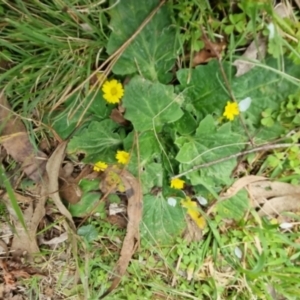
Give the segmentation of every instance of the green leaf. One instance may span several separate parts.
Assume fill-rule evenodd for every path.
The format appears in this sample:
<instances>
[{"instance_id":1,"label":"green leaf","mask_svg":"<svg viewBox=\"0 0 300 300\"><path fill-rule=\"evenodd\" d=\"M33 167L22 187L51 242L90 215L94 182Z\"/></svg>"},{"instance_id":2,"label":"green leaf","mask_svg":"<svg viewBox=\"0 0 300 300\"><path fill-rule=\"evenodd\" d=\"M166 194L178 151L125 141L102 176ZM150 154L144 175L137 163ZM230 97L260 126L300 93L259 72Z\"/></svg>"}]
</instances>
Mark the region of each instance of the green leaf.
<instances>
[{"instance_id":1,"label":"green leaf","mask_svg":"<svg viewBox=\"0 0 300 300\"><path fill-rule=\"evenodd\" d=\"M222 218L239 220L242 218L249 207L249 204L248 195L246 191L242 190L243 191L240 191L234 196L229 199L220 202L217 206L217 211Z\"/></svg>"},{"instance_id":2,"label":"green leaf","mask_svg":"<svg viewBox=\"0 0 300 300\"><path fill-rule=\"evenodd\" d=\"M183 116L175 123L175 127L179 134L184 135L188 135L192 133L196 130L197 126L197 123L195 119L191 113L187 111L185 111Z\"/></svg>"},{"instance_id":3,"label":"green leaf","mask_svg":"<svg viewBox=\"0 0 300 300\"><path fill-rule=\"evenodd\" d=\"M249 96L252 100L251 105L247 111L242 113L245 119L246 124L251 135L255 135L261 139L271 139L279 136L283 131L283 125L277 126L276 130L270 132L268 128L261 127L262 112L268 108L273 111L278 111L280 107L281 102L285 100L290 94L294 94L300 88L292 78L285 75L293 76L300 79L300 69L287 59L284 62L284 72L279 71L278 62L274 59L268 59L264 68L257 66L242 76L236 77L228 71L230 66L225 62L223 65L229 81L232 92L235 96L238 102ZM196 111L204 117L209 114L218 116L222 116L226 103L230 97L227 92L225 84L217 62L213 61L208 64L197 67L193 70L187 69L182 69L177 72L177 77L181 84L181 90L185 90L185 96L194 106ZM244 131L239 122L233 122L234 131ZM261 131L257 135L258 127Z\"/></svg>"},{"instance_id":4,"label":"green leaf","mask_svg":"<svg viewBox=\"0 0 300 300\"><path fill-rule=\"evenodd\" d=\"M86 225L81 227L80 227L77 232L79 236L81 236L85 238L87 242L91 242L97 239L98 235L98 232L94 225Z\"/></svg>"},{"instance_id":5,"label":"green leaf","mask_svg":"<svg viewBox=\"0 0 300 300\"><path fill-rule=\"evenodd\" d=\"M118 133L115 132L119 125L111 120L104 120L100 122L94 121L90 123L89 127L76 134L69 142L67 150L69 154L73 154L84 153L85 157L83 161L87 163L95 163L98 161L111 162L115 162L115 153L122 143L122 141Z\"/></svg>"},{"instance_id":6,"label":"green leaf","mask_svg":"<svg viewBox=\"0 0 300 300\"><path fill-rule=\"evenodd\" d=\"M4 171L2 164L0 164L0 179L2 183L3 183L7 193L8 194L11 206L16 214L17 217L19 222L20 222L25 231L27 232L27 228L22 211L15 196L13 189Z\"/></svg>"},{"instance_id":7,"label":"green leaf","mask_svg":"<svg viewBox=\"0 0 300 300\"><path fill-rule=\"evenodd\" d=\"M168 86L158 83L153 83L138 76L131 80L125 89L125 95L123 99L123 105L126 109L125 118L132 122L135 130L139 132L156 129L158 132L161 131L162 126L168 123L174 122L180 118L183 114L175 95L173 86Z\"/></svg>"},{"instance_id":8,"label":"green leaf","mask_svg":"<svg viewBox=\"0 0 300 300\"><path fill-rule=\"evenodd\" d=\"M262 125L268 127L272 127L274 125L274 121L272 117L264 117L266 118L262 118L261 123Z\"/></svg>"},{"instance_id":9,"label":"green leaf","mask_svg":"<svg viewBox=\"0 0 300 300\"><path fill-rule=\"evenodd\" d=\"M99 190L99 187L100 179L96 179L92 180L84 178L84 179L81 180L78 185L80 189L81 189L83 193L92 191Z\"/></svg>"},{"instance_id":10,"label":"green leaf","mask_svg":"<svg viewBox=\"0 0 300 300\"><path fill-rule=\"evenodd\" d=\"M202 113L202 117L203 119L206 115L215 113L220 116L222 113L227 101L229 100L229 96L226 92L225 85L223 81L219 66L217 62L213 61L206 65L199 66L192 70L190 69L182 69L177 72L177 77L181 85L181 89L185 89L185 95L190 101L194 106L196 110ZM225 68L229 66L224 64Z\"/></svg>"},{"instance_id":11,"label":"green leaf","mask_svg":"<svg viewBox=\"0 0 300 300\"><path fill-rule=\"evenodd\" d=\"M137 141L138 143L139 153L139 159L140 159L139 163L141 167L145 166L148 162L152 162L153 161L153 157L157 157L158 154L160 154L160 147L158 143L157 139L153 131L149 130L151 131L145 131L137 135L137 140L136 142L135 139L135 133L133 132L129 133L127 137L124 140L124 149L129 152L131 152L131 149L136 146ZM136 151L133 151L130 161L131 162L136 165L138 163Z\"/></svg>"},{"instance_id":12,"label":"green leaf","mask_svg":"<svg viewBox=\"0 0 300 300\"><path fill-rule=\"evenodd\" d=\"M98 213L101 215L105 214L105 206L104 208L105 203L103 202L99 202L102 193L98 192L91 192L83 195L79 202L75 204L69 204L68 208L70 212L73 217L83 217L90 214L93 210L94 213ZM99 204L96 209L95 207L98 201Z\"/></svg>"},{"instance_id":13,"label":"green leaf","mask_svg":"<svg viewBox=\"0 0 300 300\"><path fill-rule=\"evenodd\" d=\"M162 180L163 168L161 162L161 150L156 137L153 131L146 131L139 134L136 142L133 137L135 136L133 132L128 135L124 141L124 147L129 153L133 147L135 147L138 140L139 146L139 156L135 150L131 152L130 162L127 166L127 169L136 177L141 176L142 186L144 195L151 190L155 186L162 187Z\"/></svg>"},{"instance_id":14,"label":"green leaf","mask_svg":"<svg viewBox=\"0 0 300 300\"><path fill-rule=\"evenodd\" d=\"M180 137L175 140L175 142L180 149L175 159L180 162L180 172L188 170L195 166L222 158L241 151L244 147L245 135L232 132L230 122L217 129L213 117L209 115L200 123L195 135L192 137ZM200 184L206 184L212 186L217 186L221 184L226 185L231 183L230 175L236 164L236 159L232 159L187 174L193 185Z\"/></svg>"},{"instance_id":15,"label":"green leaf","mask_svg":"<svg viewBox=\"0 0 300 300\"><path fill-rule=\"evenodd\" d=\"M162 245L167 245L172 244L176 238L180 236L184 230L186 226L185 221L185 212L180 204L180 200L178 200L176 206L172 206L168 204L166 198L165 200L161 193L156 196L151 195L147 195L144 197L143 210L143 222L141 226L141 231L142 237L148 241L153 243L157 243L161 246Z\"/></svg>"},{"instance_id":16,"label":"green leaf","mask_svg":"<svg viewBox=\"0 0 300 300\"><path fill-rule=\"evenodd\" d=\"M45 117L44 122L50 125L62 139L68 138L70 134L74 131L78 122L85 110L88 105L92 102L89 108L86 113L84 120L88 120L90 121L94 120L101 121L109 116L114 106L108 106L106 102L103 98L103 94L100 90L98 91L89 91L88 95L84 96L83 94L75 94L70 97L65 101L64 106L62 110L57 112L56 111L51 114Z\"/></svg>"},{"instance_id":17,"label":"green leaf","mask_svg":"<svg viewBox=\"0 0 300 300\"><path fill-rule=\"evenodd\" d=\"M114 74L123 75L138 73L149 80L158 81L165 83L169 82L171 75L168 73L174 65L178 46L176 40L176 29L172 26L169 12L167 7L163 6L154 16L150 21L135 38L122 54L113 68ZM111 20L110 27L112 30L108 43L107 50L108 54L112 54L126 41L127 41L149 15L154 8L159 4L159 0L126 0L121 2L110 10ZM115 0L110 2L115 4Z\"/></svg>"},{"instance_id":18,"label":"green leaf","mask_svg":"<svg viewBox=\"0 0 300 300\"><path fill-rule=\"evenodd\" d=\"M163 167L161 163L148 163L143 169L141 173L141 179L143 191L144 194L150 192L153 187L162 187L163 173Z\"/></svg>"}]
</instances>

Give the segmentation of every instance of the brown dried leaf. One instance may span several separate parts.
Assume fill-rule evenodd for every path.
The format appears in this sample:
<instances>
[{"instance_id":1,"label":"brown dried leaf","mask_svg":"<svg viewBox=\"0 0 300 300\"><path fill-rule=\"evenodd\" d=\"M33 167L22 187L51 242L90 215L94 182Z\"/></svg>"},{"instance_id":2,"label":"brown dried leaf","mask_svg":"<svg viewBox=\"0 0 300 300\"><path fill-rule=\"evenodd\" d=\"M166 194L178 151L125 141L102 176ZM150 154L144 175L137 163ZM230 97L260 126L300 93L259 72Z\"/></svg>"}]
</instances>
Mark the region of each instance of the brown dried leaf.
<instances>
[{"instance_id":1,"label":"brown dried leaf","mask_svg":"<svg viewBox=\"0 0 300 300\"><path fill-rule=\"evenodd\" d=\"M259 204L265 203L265 200L280 196L292 195L296 194L300 194L300 187L286 183L280 182L273 182L266 180L264 181L258 182L250 184L248 188L251 193L251 195L257 202Z\"/></svg>"},{"instance_id":2,"label":"brown dried leaf","mask_svg":"<svg viewBox=\"0 0 300 300\"><path fill-rule=\"evenodd\" d=\"M274 11L279 17L284 18L291 18L293 14L293 9L290 3L286 2L287 3L281 3L283 2L279 3L275 6Z\"/></svg>"},{"instance_id":3,"label":"brown dried leaf","mask_svg":"<svg viewBox=\"0 0 300 300\"><path fill-rule=\"evenodd\" d=\"M202 64L208 62L211 58L215 57L211 52L206 50L207 49L203 49L195 53L193 58L192 65L194 67L200 64Z\"/></svg>"},{"instance_id":4,"label":"brown dried leaf","mask_svg":"<svg viewBox=\"0 0 300 300\"><path fill-rule=\"evenodd\" d=\"M256 40L252 41L252 42L248 47L245 52L241 57L243 59L238 59L233 62L233 65L237 67L237 71L235 75L237 77L241 76L251 70L254 66L255 65L251 62L246 60L261 60L265 57L266 53L267 45L267 39L263 37L260 37Z\"/></svg>"},{"instance_id":5,"label":"brown dried leaf","mask_svg":"<svg viewBox=\"0 0 300 300\"><path fill-rule=\"evenodd\" d=\"M33 209L33 203L30 203L27 209L23 212L24 220L27 228L27 232L21 223L16 219L14 220L14 224L17 234L15 234L13 239L11 248L13 257L17 257L21 254L26 253L29 260L33 260L33 254L39 253L39 248L36 240L36 236L37 228L40 222L45 214L45 207L46 197L45 195L41 195L36 205L35 209Z\"/></svg>"},{"instance_id":6,"label":"brown dried leaf","mask_svg":"<svg viewBox=\"0 0 300 300\"><path fill-rule=\"evenodd\" d=\"M59 184L59 193L60 197L69 203L74 204L78 203L80 200L82 196L82 192L78 185L81 179L91 177L93 172L91 166L85 166L80 173L76 178L72 177L72 173L69 166L67 171L65 167L64 167L62 172L60 172L59 179L60 177ZM99 173L95 174L93 175L99 175L97 174Z\"/></svg>"},{"instance_id":7,"label":"brown dried leaf","mask_svg":"<svg viewBox=\"0 0 300 300\"><path fill-rule=\"evenodd\" d=\"M42 238L41 241L42 244L50 245L54 245L56 246L61 243L67 240L68 239L68 235L67 232L65 232L63 233L59 236L52 239L48 241L47 241Z\"/></svg>"},{"instance_id":8,"label":"brown dried leaf","mask_svg":"<svg viewBox=\"0 0 300 300\"><path fill-rule=\"evenodd\" d=\"M10 273L7 267L6 261L2 259L0 259L0 268L2 269L2 273L5 284L5 292L10 292L8 291L15 290L16 288L16 284L14 276Z\"/></svg>"},{"instance_id":9,"label":"brown dried leaf","mask_svg":"<svg viewBox=\"0 0 300 300\"><path fill-rule=\"evenodd\" d=\"M279 214L284 211L288 212L300 210L300 187L286 183L278 182L264 181L253 183L248 186L248 190L253 202L253 206L257 207L263 204L259 212L259 216Z\"/></svg>"},{"instance_id":10,"label":"brown dried leaf","mask_svg":"<svg viewBox=\"0 0 300 300\"><path fill-rule=\"evenodd\" d=\"M17 116L11 112L11 108L5 96L3 91L0 91L0 125L1 123L0 132L0 142L4 147L8 154L12 156L14 160L21 164L22 164L22 170L26 173L28 177L36 182L40 181L45 170L47 155L40 151L36 151L32 145L30 141L27 133L25 127L18 116Z\"/></svg>"},{"instance_id":11,"label":"brown dried leaf","mask_svg":"<svg viewBox=\"0 0 300 300\"><path fill-rule=\"evenodd\" d=\"M33 198L29 196L25 196L16 192L14 192L14 195L18 203L28 204L29 203L33 202L34 199ZM3 197L5 201L9 201L9 197L7 193L3 193L5 194L1 197ZM0 189L0 194L5 191Z\"/></svg>"},{"instance_id":12,"label":"brown dried leaf","mask_svg":"<svg viewBox=\"0 0 300 300\"><path fill-rule=\"evenodd\" d=\"M288 195L280 197L275 197L266 202L261 208L259 212L260 217L261 216L268 215L277 215L283 212L299 211L300 209L300 194L295 194L291 195Z\"/></svg>"},{"instance_id":13,"label":"brown dried leaf","mask_svg":"<svg viewBox=\"0 0 300 300\"><path fill-rule=\"evenodd\" d=\"M221 199L224 200L234 196L235 195L242 189L252 183L259 181L266 180L266 177L251 175L250 176L246 176L239 179L221 195Z\"/></svg>"},{"instance_id":14,"label":"brown dried leaf","mask_svg":"<svg viewBox=\"0 0 300 300\"><path fill-rule=\"evenodd\" d=\"M125 218L119 215L112 215L108 216L106 220L111 224L118 227L118 228L122 229L126 228L127 224L127 222Z\"/></svg>"},{"instance_id":15,"label":"brown dried leaf","mask_svg":"<svg viewBox=\"0 0 300 300\"><path fill-rule=\"evenodd\" d=\"M291 184L280 182L273 182L268 180L264 177L256 176L246 176L238 180L222 195L221 199L224 200L233 196L240 190L246 188L250 197L252 201L252 206L256 208L260 208L259 212L258 212L260 216L269 215L279 214L284 211L288 212L292 211L296 211L300 210L300 186L296 186Z\"/></svg>"},{"instance_id":16,"label":"brown dried leaf","mask_svg":"<svg viewBox=\"0 0 300 300\"><path fill-rule=\"evenodd\" d=\"M70 213L64 205L61 200L59 194L59 188L58 179L61 166L63 160L65 155L65 151L67 144L66 140L60 144L56 149L47 162L46 169L48 177L48 181L46 180L44 184L48 190L49 195L57 207L61 214L65 216L69 221L71 227L75 232L76 228L73 219Z\"/></svg>"},{"instance_id":17,"label":"brown dried leaf","mask_svg":"<svg viewBox=\"0 0 300 300\"><path fill-rule=\"evenodd\" d=\"M128 171L115 169L116 174L120 177L125 187L126 195L128 199L127 216L128 214L127 232L125 237L123 243L119 259L115 267L114 273L115 275L109 288L100 298L101 299L108 295L111 291L117 287L120 282L121 278L125 273L128 266L131 258L135 251L139 245L140 236L139 235L139 227L142 216L142 191L140 183L136 178L131 175ZM107 173L108 168L104 173L104 175L109 173Z\"/></svg>"},{"instance_id":18,"label":"brown dried leaf","mask_svg":"<svg viewBox=\"0 0 300 300\"><path fill-rule=\"evenodd\" d=\"M69 176L69 178L64 180L60 180L60 184L59 193L60 197L69 203L74 204L78 203L80 200L82 196L82 192L74 178L70 178Z\"/></svg>"},{"instance_id":19,"label":"brown dried leaf","mask_svg":"<svg viewBox=\"0 0 300 300\"><path fill-rule=\"evenodd\" d=\"M130 124L130 122L124 118L123 114L125 113L123 111L122 113L119 109L115 108L114 108L111 113L110 116L111 119L115 122L121 125L126 126Z\"/></svg>"},{"instance_id":20,"label":"brown dried leaf","mask_svg":"<svg viewBox=\"0 0 300 300\"><path fill-rule=\"evenodd\" d=\"M224 42L220 42L216 43L209 41L204 40L205 45L204 48L199 51L194 53L193 61L192 62L192 66L194 67L200 64L205 63L212 59L213 58L219 58L217 57L221 56L222 52L226 47L226 43Z\"/></svg>"}]
</instances>

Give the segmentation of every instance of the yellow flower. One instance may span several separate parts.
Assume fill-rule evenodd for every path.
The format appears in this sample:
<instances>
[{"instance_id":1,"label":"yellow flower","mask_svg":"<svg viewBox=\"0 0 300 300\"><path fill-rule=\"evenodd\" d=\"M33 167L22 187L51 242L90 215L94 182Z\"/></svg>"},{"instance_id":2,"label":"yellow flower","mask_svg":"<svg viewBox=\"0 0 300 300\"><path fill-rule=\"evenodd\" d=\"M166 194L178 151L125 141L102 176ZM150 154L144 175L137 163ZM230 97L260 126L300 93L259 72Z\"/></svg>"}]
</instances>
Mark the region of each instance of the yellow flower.
<instances>
[{"instance_id":1,"label":"yellow flower","mask_svg":"<svg viewBox=\"0 0 300 300\"><path fill-rule=\"evenodd\" d=\"M185 181L178 178L173 178L172 180L171 178L171 182L170 184L171 188L177 189L181 189L180 190L184 188Z\"/></svg>"},{"instance_id":2,"label":"yellow flower","mask_svg":"<svg viewBox=\"0 0 300 300\"><path fill-rule=\"evenodd\" d=\"M128 152L124 151L119 151L121 150L117 151L116 158L118 162L119 163L124 164L124 165L128 163L129 161L130 156Z\"/></svg>"},{"instance_id":3,"label":"yellow flower","mask_svg":"<svg viewBox=\"0 0 300 300\"><path fill-rule=\"evenodd\" d=\"M239 110L238 104L235 102L230 102L228 101L224 111L223 116L225 116L228 120L232 121L233 120L235 116L239 115L240 111Z\"/></svg>"},{"instance_id":4,"label":"yellow flower","mask_svg":"<svg viewBox=\"0 0 300 300\"><path fill-rule=\"evenodd\" d=\"M114 79L110 81L107 81L103 84L102 88L103 94L104 92L103 98L109 103L116 104L114 103L119 103L124 94L124 90L122 84L117 81L117 80Z\"/></svg>"},{"instance_id":5,"label":"yellow flower","mask_svg":"<svg viewBox=\"0 0 300 300\"><path fill-rule=\"evenodd\" d=\"M188 196L187 198L181 201L182 208L183 207L187 209L187 213L191 218L197 225L200 229L204 229L206 225L206 223L205 218L201 216L197 207L197 203L194 201L192 201Z\"/></svg>"},{"instance_id":6,"label":"yellow flower","mask_svg":"<svg viewBox=\"0 0 300 300\"><path fill-rule=\"evenodd\" d=\"M94 165L93 170L97 172L104 171L108 166L107 164L101 161L98 162Z\"/></svg>"}]
</instances>

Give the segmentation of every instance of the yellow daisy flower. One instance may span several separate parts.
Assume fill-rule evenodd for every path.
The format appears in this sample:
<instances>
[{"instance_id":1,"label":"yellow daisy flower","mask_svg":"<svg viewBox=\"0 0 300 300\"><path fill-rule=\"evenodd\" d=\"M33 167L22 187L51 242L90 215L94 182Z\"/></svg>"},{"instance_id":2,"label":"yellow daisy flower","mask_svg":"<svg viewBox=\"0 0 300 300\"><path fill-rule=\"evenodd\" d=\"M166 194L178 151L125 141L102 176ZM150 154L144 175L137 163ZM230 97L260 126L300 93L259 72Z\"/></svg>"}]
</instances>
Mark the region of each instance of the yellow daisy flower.
<instances>
[{"instance_id":1,"label":"yellow daisy flower","mask_svg":"<svg viewBox=\"0 0 300 300\"><path fill-rule=\"evenodd\" d=\"M103 94L104 92L103 98L109 103L116 104L114 103L119 103L124 94L124 90L122 84L117 81L117 80L114 79L110 81L106 81L103 85L102 88Z\"/></svg>"},{"instance_id":2,"label":"yellow daisy flower","mask_svg":"<svg viewBox=\"0 0 300 300\"><path fill-rule=\"evenodd\" d=\"M116 158L118 162L118 163L123 164L124 164L124 165L128 163L129 161L130 156L128 152L124 151L119 151L121 150L117 151Z\"/></svg>"},{"instance_id":3,"label":"yellow daisy flower","mask_svg":"<svg viewBox=\"0 0 300 300\"><path fill-rule=\"evenodd\" d=\"M108 165L105 163L101 161L98 162L94 165L93 170L97 172L104 171L106 168L107 170Z\"/></svg>"},{"instance_id":4,"label":"yellow daisy flower","mask_svg":"<svg viewBox=\"0 0 300 300\"><path fill-rule=\"evenodd\" d=\"M187 209L187 212L188 214L197 225L200 229L204 229L206 225L206 222L204 217L202 217L198 209L197 208L197 204L194 200L193 202L188 196L187 198L181 201L181 205Z\"/></svg>"},{"instance_id":5,"label":"yellow daisy flower","mask_svg":"<svg viewBox=\"0 0 300 300\"><path fill-rule=\"evenodd\" d=\"M171 178L171 182L170 184L171 188L177 189L181 189L180 190L184 188L185 181L178 178L173 178L172 180Z\"/></svg>"},{"instance_id":6,"label":"yellow daisy flower","mask_svg":"<svg viewBox=\"0 0 300 300\"><path fill-rule=\"evenodd\" d=\"M232 102L228 101L224 111L223 116L225 116L228 120L232 121L233 120L235 116L239 115L240 111L239 110L238 104L236 102Z\"/></svg>"}]
</instances>

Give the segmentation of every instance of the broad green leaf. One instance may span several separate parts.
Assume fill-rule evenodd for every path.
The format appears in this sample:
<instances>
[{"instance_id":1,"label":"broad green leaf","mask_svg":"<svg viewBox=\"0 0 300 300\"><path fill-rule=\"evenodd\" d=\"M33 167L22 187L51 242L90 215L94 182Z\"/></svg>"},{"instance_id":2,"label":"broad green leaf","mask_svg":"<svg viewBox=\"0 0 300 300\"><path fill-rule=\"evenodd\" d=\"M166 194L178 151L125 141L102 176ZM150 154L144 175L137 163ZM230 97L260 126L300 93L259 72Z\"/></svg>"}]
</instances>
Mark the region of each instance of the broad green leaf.
<instances>
[{"instance_id":1,"label":"broad green leaf","mask_svg":"<svg viewBox=\"0 0 300 300\"><path fill-rule=\"evenodd\" d=\"M99 190L99 186L100 180L99 178L92 180L84 178L79 182L79 184L78 185L81 190L83 193L93 191Z\"/></svg>"},{"instance_id":2,"label":"broad green leaf","mask_svg":"<svg viewBox=\"0 0 300 300\"><path fill-rule=\"evenodd\" d=\"M187 135L192 133L196 130L197 126L197 123L195 119L190 112L186 111L185 111L183 116L175 123L175 127L179 134L183 135Z\"/></svg>"},{"instance_id":3,"label":"broad green leaf","mask_svg":"<svg viewBox=\"0 0 300 300\"><path fill-rule=\"evenodd\" d=\"M62 139L67 139L74 130L86 107L91 103L91 104L85 115L84 120L95 121L100 121L108 117L112 110L114 106L109 106L103 98L102 91L89 91L88 95L79 94L75 94L67 99L64 105L62 110L58 112L54 112L46 117L43 121L50 125ZM87 126L84 123L80 130Z\"/></svg>"},{"instance_id":4,"label":"broad green leaf","mask_svg":"<svg viewBox=\"0 0 300 300\"><path fill-rule=\"evenodd\" d=\"M105 214L105 204L104 202L100 202L99 201L101 197L101 193L99 192L91 192L83 195L79 202L75 204L69 204L68 208L70 212L73 217L83 217L93 212L94 213L98 213L102 215ZM99 202L99 203L97 206L97 202Z\"/></svg>"},{"instance_id":5,"label":"broad green leaf","mask_svg":"<svg viewBox=\"0 0 300 300\"><path fill-rule=\"evenodd\" d=\"M0 164L0 179L4 186L9 197L10 203L12 208L16 214L17 217L22 226L25 230L27 233L27 228L22 211L15 196L13 189L4 171L2 164Z\"/></svg>"},{"instance_id":6,"label":"broad green leaf","mask_svg":"<svg viewBox=\"0 0 300 300\"><path fill-rule=\"evenodd\" d=\"M83 236L86 240L87 242L91 242L97 239L98 235L98 232L94 225L86 225L81 227L80 227L77 232L79 236Z\"/></svg>"},{"instance_id":7,"label":"broad green leaf","mask_svg":"<svg viewBox=\"0 0 300 300\"><path fill-rule=\"evenodd\" d=\"M122 143L122 141L118 133L115 132L119 125L115 123L111 120L104 120L100 122L94 121L90 123L89 127L81 131L72 138L69 143L67 150L69 154L76 154L81 153L85 154L84 162L89 163L95 163L98 161L111 162L115 162L115 153Z\"/></svg>"},{"instance_id":8,"label":"broad green leaf","mask_svg":"<svg viewBox=\"0 0 300 300\"><path fill-rule=\"evenodd\" d=\"M264 68L257 66L243 76L237 77L231 77L228 71L226 71L232 92L235 96L238 102L248 97L252 99L251 105L243 114L250 133L263 140L277 137L282 134L284 129L282 125L279 125L271 131L267 128L260 126L262 117L262 112L268 108L272 110L277 111L280 107L281 102L285 100L288 96L295 93L300 87L289 77L284 74L287 74L296 78L300 78L300 69L289 60L285 60L283 73L278 70L277 61L273 59L268 59ZM181 90L185 90L184 94L189 101L194 105L195 109L204 117L209 114L213 114L221 117L227 102L230 98L227 91L217 62L212 62L206 65L198 67L193 70L187 69L182 69L177 72L177 77L181 84ZM236 132L243 130L239 122L232 122ZM228 64L224 63L225 71L229 68Z\"/></svg>"},{"instance_id":9,"label":"broad green leaf","mask_svg":"<svg viewBox=\"0 0 300 300\"><path fill-rule=\"evenodd\" d=\"M132 162L136 166L138 162L142 168L148 163L153 161L153 158L160 154L160 147L158 143L157 139L153 131L149 130L141 133L137 135L137 140L135 140L135 133L133 132L129 133L127 137L124 140L124 147L127 152L131 152L130 164ZM138 158L135 150L132 152L132 148L136 149L138 142L139 156L139 163Z\"/></svg>"},{"instance_id":10,"label":"broad green leaf","mask_svg":"<svg viewBox=\"0 0 300 300\"><path fill-rule=\"evenodd\" d=\"M167 200L161 194L155 196L151 195L146 195L143 200L143 221L141 225L141 233L143 238L150 242L159 244L160 245L169 245L173 243L175 239L181 235L185 228L185 212L181 206L179 200L175 206L169 205Z\"/></svg>"},{"instance_id":11,"label":"broad green leaf","mask_svg":"<svg viewBox=\"0 0 300 300\"><path fill-rule=\"evenodd\" d=\"M249 209L249 202L248 195L246 191L243 190L238 192L235 196L228 199L217 204L217 211L223 218L230 219L240 220L244 215L247 209Z\"/></svg>"},{"instance_id":12,"label":"broad green leaf","mask_svg":"<svg viewBox=\"0 0 300 300\"><path fill-rule=\"evenodd\" d=\"M244 142L246 138L244 135L232 132L231 129L230 123L225 124L217 130L213 116L209 115L200 123L195 135L192 137L180 137L175 140L175 142L180 149L176 157L180 164L181 171L189 170L193 167L201 164L219 159L237 153L242 150L245 146ZM212 187L222 184L231 184L230 175L236 164L236 159L232 159L189 173L187 176L191 181L193 185L200 184L206 184Z\"/></svg>"},{"instance_id":13,"label":"broad green leaf","mask_svg":"<svg viewBox=\"0 0 300 300\"><path fill-rule=\"evenodd\" d=\"M180 118L183 114L182 110L181 110L172 86L167 86L160 83L153 83L138 76L131 80L125 89L125 95L123 99L123 105L126 109L125 118L132 122L135 130L139 132L156 129L157 132L161 131L162 126L168 123L174 122Z\"/></svg>"},{"instance_id":14,"label":"broad green leaf","mask_svg":"<svg viewBox=\"0 0 300 300\"><path fill-rule=\"evenodd\" d=\"M148 191L149 193L153 187L162 187L163 167L161 163L154 163L154 162L146 165L143 169L141 173L141 179L143 191L145 195Z\"/></svg>"},{"instance_id":15,"label":"broad green leaf","mask_svg":"<svg viewBox=\"0 0 300 300\"><path fill-rule=\"evenodd\" d=\"M113 68L114 73L120 75L125 75L137 73L150 80L155 81L160 81L164 83L168 83L171 77L168 73L174 65L178 46L176 42L176 29L172 26L169 12L167 7L163 6L154 16L150 21L135 38L122 54ZM149 15L154 8L159 4L159 0L121 0L119 4L114 6L109 12L111 16L110 28L113 29L109 39L107 49L108 54L112 54L126 41L127 41ZM111 4L115 4L115 1L111 1Z\"/></svg>"},{"instance_id":16,"label":"broad green leaf","mask_svg":"<svg viewBox=\"0 0 300 300\"><path fill-rule=\"evenodd\" d=\"M105 99L103 97L103 93L99 88L98 92L97 90L93 91L89 91L87 95L86 95L83 103L84 107L85 107L90 104L88 111L87 109L87 114L96 116L98 119L102 120L108 117L109 117L110 114L114 106L107 103Z\"/></svg>"},{"instance_id":17,"label":"broad green leaf","mask_svg":"<svg viewBox=\"0 0 300 300\"><path fill-rule=\"evenodd\" d=\"M203 119L206 115L215 113L220 116L226 104L229 99L229 95L226 91L225 85L222 77L218 63L213 61L205 65L199 66L192 70L190 69L182 69L177 72L177 77L181 85L182 90L185 90L184 94L190 101L193 105L197 111L201 112L202 117Z\"/></svg>"},{"instance_id":18,"label":"broad green leaf","mask_svg":"<svg viewBox=\"0 0 300 300\"><path fill-rule=\"evenodd\" d=\"M161 187L162 185L162 181L163 167L161 163L161 150L156 137L153 131L145 131L138 135L137 141L134 140L134 133L129 134L124 141L124 146L125 150L131 153L130 163L128 164L127 169L136 177L140 176L142 184L143 192L145 194L151 190L154 186ZM138 143L139 155L137 154L136 147L138 141ZM133 152L131 151L132 147L135 147Z\"/></svg>"}]
</instances>

